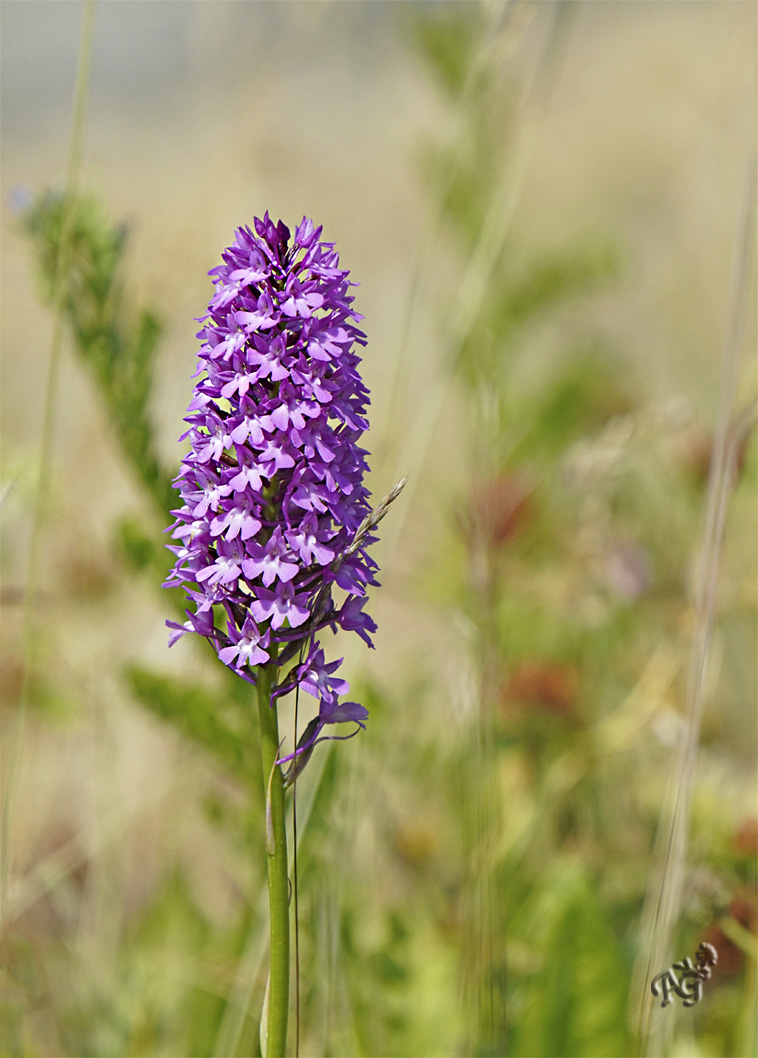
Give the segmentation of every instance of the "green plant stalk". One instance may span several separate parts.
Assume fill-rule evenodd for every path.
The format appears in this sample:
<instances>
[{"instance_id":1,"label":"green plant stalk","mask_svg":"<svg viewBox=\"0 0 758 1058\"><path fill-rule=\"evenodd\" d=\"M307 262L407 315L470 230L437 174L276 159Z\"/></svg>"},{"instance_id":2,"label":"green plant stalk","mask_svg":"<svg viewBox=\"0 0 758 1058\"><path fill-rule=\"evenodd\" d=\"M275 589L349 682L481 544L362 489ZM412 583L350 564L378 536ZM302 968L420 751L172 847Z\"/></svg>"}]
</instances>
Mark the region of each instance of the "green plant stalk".
<instances>
[{"instance_id":1,"label":"green plant stalk","mask_svg":"<svg viewBox=\"0 0 758 1058\"><path fill-rule=\"evenodd\" d=\"M261 1045L264 1058L283 1058L286 1044L289 996L289 893L285 817L285 795L283 778L280 766L276 765L279 749L278 717L276 705L271 703L271 689L275 665L259 666L257 690L264 789L266 801L266 843L270 930L270 969L261 1030Z\"/></svg>"},{"instance_id":2,"label":"green plant stalk","mask_svg":"<svg viewBox=\"0 0 758 1058\"><path fill-rule=\"evenodd\" d=\"M55 406L59 382L66 280L70 265L73 212L72 203L79 178L83 148L94 33L95 0L87 0L83 13L66 181L66 205L62 219L61 236L56 257L53 284L54 324L45 395L39 476L36 485L27 584L24 599L23 629L24 653L23 678L10 745L8 769L1 768L3 784L0 791L0 923L4 922L7 911L7 892L11 858L11 830L13 823L13 804L22 750L22 739L35 662L38 587L42 576L42 562L49 512L55 429Z\"/></svg>"}]
</instances>

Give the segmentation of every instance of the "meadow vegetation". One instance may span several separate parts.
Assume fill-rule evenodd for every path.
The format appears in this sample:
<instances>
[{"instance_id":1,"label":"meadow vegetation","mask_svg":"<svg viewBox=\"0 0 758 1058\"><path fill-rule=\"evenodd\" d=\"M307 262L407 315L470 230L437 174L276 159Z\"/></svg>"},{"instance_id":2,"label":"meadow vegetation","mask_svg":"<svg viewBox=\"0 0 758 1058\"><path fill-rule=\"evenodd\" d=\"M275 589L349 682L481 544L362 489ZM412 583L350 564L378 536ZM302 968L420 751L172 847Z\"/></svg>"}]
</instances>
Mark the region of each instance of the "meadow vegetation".
<instances>
[{"instance_id":1,"label":"meadow vegetation","mask_svg":"<svg viewBox=\"0 0 758 1058\"><path fill-rule=\"evenodd\" d=\"M750 1055L756 1047L756 876L755 753L756 513L755 372L744 353L754 338L754 264L739 264L747 213L734 201L732 303L724 275L724 359L705 415L651 379L613 318L614 296L630 282L635 257L614 227L598 222L555 244L517 219L529 165L575 29L572 5L540 5L536 37L518 20L535 5L407 7L401 21L409 54L444 120L414 145L414 169L430 218L420 243L400 355L380 393L406 431L381 433L376 444L383 483L410 472L409 489L381 527L380 563L395 587L377 619L411 629L408 650L397 644L363 668L349 655L355 697L370 709L368 729L353 741L319 746L297 786L300 1053L304 1055L624 1056L639 1053ZM23 734L39 769L58 743L97 775L87 839L61 823L15 825L20 849L5 865L0 1051L8 1055L255 1055L266 968L265 840L254 692L200 643L175 646L170 666L156 649L107 668L107 644L89 671L58 653L55 634L35 646ZM102 435L132 479L132 507L107 526L108 544L65 570L66 612L93 612L113 591L135 613L183 614L182 593L158 591L172 562L163 545L178 461L158 439L156 372L165 331L160 299L132 281L127 226L97 194L42 192L19 215L42 301L60 314L72 358L85 370L100 408ZM720 964L695 1008L651 1009L648 959L691 957L703 939L717 947ZM121 738L142 740L141 796L116 805L109 796L110 768ZM415 384L413 318L432 305L435 370ZM3 728L9 746L24 674L5 655ZM724 532L707 535L706 514L721 486ZM698 589L704 562L720 559L712 599ZM666 854L666 836L674 819L686 822L686 842ZM682 748L694 730L697 748L690 787ZM187 376L194 368L193 323L185 319ZM49 630L43 578L36 636ZM169 783L153 772L167 752L172 759ZM122 705L107 721L109 687ZM97 709L81 705L99 680Z\"/></svg>"}]
</instances>

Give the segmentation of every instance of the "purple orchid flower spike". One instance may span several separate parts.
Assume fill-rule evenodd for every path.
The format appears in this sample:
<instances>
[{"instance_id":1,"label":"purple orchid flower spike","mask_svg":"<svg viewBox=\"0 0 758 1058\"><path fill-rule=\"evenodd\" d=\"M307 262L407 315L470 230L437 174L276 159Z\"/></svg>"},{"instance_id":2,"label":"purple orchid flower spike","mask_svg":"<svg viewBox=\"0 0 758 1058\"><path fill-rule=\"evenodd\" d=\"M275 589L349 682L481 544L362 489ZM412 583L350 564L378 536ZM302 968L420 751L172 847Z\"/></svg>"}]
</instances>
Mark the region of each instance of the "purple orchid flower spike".
<instances>
[{"instance_id":1,"label":"purple orchid flower spike","mask_svg":"<svg viewBox=\"0 0 758 1058\"><path fill-rule=\"evenodd\" d=\"M344 697L350 685L336 673L343 660L327 661L319 636L324 629L354 631L370 646L376 626L364 609L378 567L368 554L375 527L403 486L402 481L372 512L364 482L367 452L358 444L367 426L368 393L361 379L355 347L366 343L334 245L320 240L321 230L304 217L293 235L282 221L275 224L267 215L240 229L211 274L216 288L201 326L195 389L185 421L190 449L175 481L182 503L173 513L171 553L177 558L165 586L183 586L189 605L184 623L169 621L169 646L190 633L206 638L226 667L256 687L263 781L266 803L266 856L269 898L270 964L264 1016L261 1020L261 1053L271 1058L284 1058L287 1036L289 977L289 903L284 787L293 783L321 740L351 738L366 725L367 708ZM282 757L277 699L299 688L319 702L291 754ZM345 722L354 726L346 735L324 733Z\"/></svg>"},{"instance_id":2,"label":"purple orchid flower spike","mask_svg":"<svg viewBox=\"0 0 758 1058\"><path fill-rule=\"evenodd\" d=\"M320 241L321 229L304 217L294 232L266 216L239 230L211 273L216 289L201 327L195 390L186 418L189 449L175 483L182 500L171 529L176 562L165 586L184 585L190 605L185 624L170 623L170 645L190 632L206 637L224 664L251 683L259 682L260 666L276 667L271 686L271 701L298 687L318 698L318 714L291 757L311 752L326 726L350 721L363 728L368 711L356 703L339 701L349 685L335 674L342 661L327 662L318 635L326 628L354 631L370 646L376 624L364 611L367 587L376 585L376 566L367 552L378 517L372 515L364 482L367 452L358 445L367 424L368 393L360 377L356 347L365 344L348 281L332 243Z\"/></svg>"}]
</instances>

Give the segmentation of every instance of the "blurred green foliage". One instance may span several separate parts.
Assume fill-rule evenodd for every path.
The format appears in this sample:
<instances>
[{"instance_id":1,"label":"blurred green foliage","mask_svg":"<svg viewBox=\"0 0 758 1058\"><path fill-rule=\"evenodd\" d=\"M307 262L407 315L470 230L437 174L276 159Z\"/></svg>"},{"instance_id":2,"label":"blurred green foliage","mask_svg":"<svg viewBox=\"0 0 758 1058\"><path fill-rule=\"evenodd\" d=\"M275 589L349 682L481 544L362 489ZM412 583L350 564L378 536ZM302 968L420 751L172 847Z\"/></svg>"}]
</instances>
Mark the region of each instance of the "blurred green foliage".
<instances>
[{"instance_id":1,"label":"blurred green foliage","mask_svg":"<svg viewBox=\"0 0 758 1058\"><path fill-rule=\"evenodd\" d=\"M170 511L178 499L168 469L161 465L155 450L155 430L150 411L154 360L162 329L156 313L148 308L134 309L126 294L123 275L127 243L127 229L110 221L103 206L91 198L77 198L68 202L61 195L49 193L39 197L24 214L23 223L36 258L42 296L52 307L60 299L74 350L92 376L124 460L145 495L146 505L141 512L122 517L114 529L114 549L127 571L144 576L157 590L172 565L160 531L170 520ZM249 700L249 688L220 665L216 686L205 689L134 666L124 675L135 700L222 760L236 777L248 777L245 763L255 728ZM162 593L164 601L173 603L178 616L184 617L185 600L180 589ZM55 292L59 263L64 262L62 294ZM60 245L65 231L67 243ZM225 704L219 708L219 694Z\"/></svg>"},{"instance_id":2,"label":"blurred green foliage","mask_svg":"<svg viewBox=\"0 0 758 1058\"><path fill-rule=\"evenodd\" d=\"M127 227L112 225L99 203L85 198L72 202L67 216L65 196L51 193L39 197L24 215L24 223L36 255L42 295L48 303L60 302L77 353L92 373L109 420L135 474L160 509L168 509L174 496L170 481L155 452L154 431L149 412L154 359L162 328L156 313L146 309L135 312L125 302L122 275L127 239ZM61 263L62 291L56 288ZM61 241L66 218L66 240Z\"/></svg>"},{"instance_id":3,"label":"blurred green foliage","mask_svg":"<svg viewBox=\"0 0 758 1058\"><path fill-rule=\"evenodd\" d=\"M184 735L215 754L231 775L243 780L247 777L252 761L250 747L255 738L254 718L250 714L247 728L239 724L240 713L227 710L227 716L219 704L218 693L208 691L181 679L159 675L133 665L127 672L127 680L135 700L165 720L175 725Z\"/></svg>"}]
</instances>

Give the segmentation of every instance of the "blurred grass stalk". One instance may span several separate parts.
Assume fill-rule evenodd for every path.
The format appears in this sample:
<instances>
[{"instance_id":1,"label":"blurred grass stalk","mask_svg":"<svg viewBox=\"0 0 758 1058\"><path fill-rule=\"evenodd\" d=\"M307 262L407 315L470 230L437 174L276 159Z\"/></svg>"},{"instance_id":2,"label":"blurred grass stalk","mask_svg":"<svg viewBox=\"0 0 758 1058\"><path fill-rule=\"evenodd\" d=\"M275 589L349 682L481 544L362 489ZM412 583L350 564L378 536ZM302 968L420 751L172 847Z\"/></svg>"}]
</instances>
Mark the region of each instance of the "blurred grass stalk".
<instances>
[{"instance_id":1,"label":"blurred grass stalk","mask_svg":"<svg viewBox=\"0 0 758 1058\"><path fill-rule=\"evenodd\" d=\"M70 267L76 195L81 171L86 121L86 111L94 38L95 0L84 0L81 35L74 93L73 110L60 238L58 243L53 282L53 304L54 320L45 393L40 459L35 494L27 579L23 608L23 676L18 707L9 746L4 746L0 759L0 781L2 793L2 808L0 812L0 925L6 919L8 896L8 886L12 860L13 804L23 748L24 723L27 711L34 667L37 632L39 586L43 576L44 551L53 474L53 446L68 272Z\"/></svg>"},{"instance_id":2,"label":"blurred grass stalk","mask_svg":"<svg viewBox=\"0 0 758 1058\"><path fill-rule=\"evenodd\" d=\"M284 783L281 767L277 763L281 745L279 735L277 706L270 696L277 669L273 663L258 667L257 691L261 754L266 816L266 852L269 904L269 970L261 1018L260 1041L263 1058L284 1058L286 1048L289 999L290 955L289 896Z\"/></svg>"},{"instance_id":3,"label":"blurred grass stalk","mask_svg":"<svg viewBox=\"0 0 758 1058\"><path fill-rule=\"evenodd\" d=\"M432 391L423 404L423 415L415 414L408 430L397 433L403 444L395 467L395 479L409 466L421 466L430 447L444 407L457 377L458 359L482 309L520 199L557 76L574 14L574 4L561 2L550 4L548 34L528 88L521 102L515 137L503 127L498 161L502 176L494 187L446 326L446 341L440 358L444 369L431 381ZM440 183L420 251L410 292L396 369L392 406L403 407L410 391L401 372L406 360L402 352L411 346L414 306L423 294L424 274L432 274L431 266L445 221L445 204L468 130L467 111L477 105L472 95L477 81L497 59L496 45L505 35L520 32L510 24L518 5L512 0L496 3L482 3L479 34L466 67L463 86L458 97L446 153L451 161ZM391 550L400 538L412 497L406 496L405 512L399 512L388 535L387 550Z\"/></svg>"},{"instance_id":4,"label":"blurred grass stalk","mask_svg":"<svg viewBox=\"0 0 758 1058\"><path fill-rule=\"evenodd\" d=\"M632 995L638 997L637 1030L643 1052L651 1058L667 1052L676 1026L670 1010L662 1012L650 989L650 981L680 955L674 951L675 929L680 916L695 772L705 693L706 676L713 635L719 567L724 541L728 505L737 474L737 461L741 443L755 423L755 401L737 417L735 410L744 332L749 303L751 269L754 254L756 211L756 160L752 151L748 157L736 233L722 361L720 391L716 413L713 451L707 489L705 521L696 574L693 611L693 632L686 688L686 725L676 750L676 758L659 825L651 875L642 918L642 944L634 975Z\"/></svg>"},{"instance_id":5,"label":"blurred grass stalk","mask_svg":"<svg viewBox=\"0 0 758 1058\"><path fill-rule=\"evenodd\" d=\"M476 582L479 637L469 705L474 712L471 752L460 760L459 786L467 792L462 814L468 820L467 925L461 960L461 995L466 1054L497 1054L506 1044L508 1019L505 1000L507 989L503 959L504 907L496 876L497 848L502 809L498 789L497 766L493 750L492 705L497 693L498 654L493 576L486 573ZM560 68L574 12L572 5L560 3L551 5L543 17L547 24L545 37L514 117L499 130L496 165L500 176L493 181L474 242L466 257L463 277L445 328L446 338L441 357L442 368L431 381L431 391L405 437L397 466L423 466L453 386L459 383L462 355L481 317L516 212ZM462 87L455 103L451 139L442 153L448 168L440 180L431 222L419 260L419 274L412 287L403 346L411 346L412 307L449 214L448 198L457 167L465 172L465 141L470 132L468 118L476 128L477 88L480 77L484 84L499 62L498 47L510 33L512 48L537 13L529 10L526 25L517 23L518 4L482 5L480 27L468 57ZM487 426L477 433L477 393L473 394L472 425L478 442L473 464L482 479L495 477L497 457L488 443ZM390 547L399 539L405 518L400 516L393 527ZM478 551L479 567L485 571L490 563L485 544ZM474 539L481 544L485 535L474 525Z\"/></svg>"}]
</instances>

